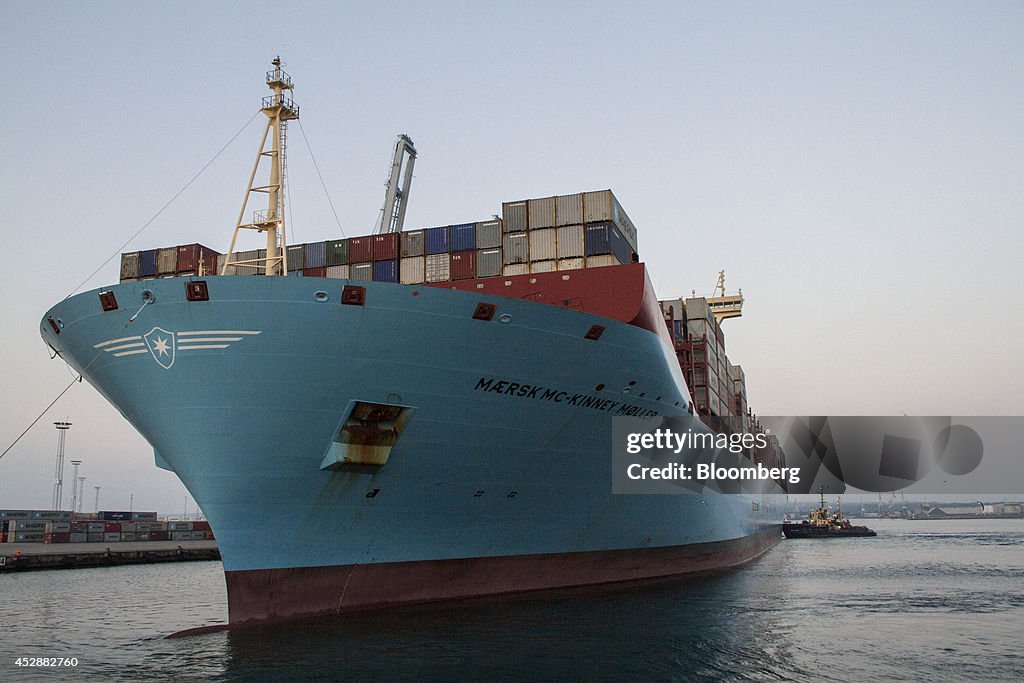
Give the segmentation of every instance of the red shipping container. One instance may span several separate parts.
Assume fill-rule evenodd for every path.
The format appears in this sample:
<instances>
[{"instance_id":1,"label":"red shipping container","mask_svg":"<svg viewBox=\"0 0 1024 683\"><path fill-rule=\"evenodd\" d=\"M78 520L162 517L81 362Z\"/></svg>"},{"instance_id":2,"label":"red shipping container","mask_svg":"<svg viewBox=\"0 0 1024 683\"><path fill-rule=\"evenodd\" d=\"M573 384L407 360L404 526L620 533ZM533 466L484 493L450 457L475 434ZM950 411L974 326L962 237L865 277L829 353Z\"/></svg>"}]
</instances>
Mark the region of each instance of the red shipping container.
<instances>
[{"instance_id":1,"label":"red shipping container","mask_svg":"<svg viewBox=\"0 0 1024 683\"><path fill-rule=\"evenodd\" d=\"M149 540L154 541L166 541L168 532L164 531L151 531L149 534Z\"/></svg>"},{"instance_id":2,"label":"red shipping container","mask_svg":"<svg viewBox=\"0 0 1024 683\"><path fill-rule=\"evenodd\" d=\"M0 532L0 543L5 543L7 539L7 535L6 532Z\"/></svg>"},{"instance_id":3,"label":"red shipping container","mask_svg":"<svg viewBox=\"0 0 1024 683\"><path fill-rule=\"evenodd\" d=\"M457 252L451 254L451 280L471 279L476 277L476 250Z\"/></svg>"},{"instance_id":4,"label":"red shipping container","mask_svg":"<svg viewBox=\"0 0 1024 683\"><path fill-rule=\"evenodd\" d=\"M398 258L399 244L399 232L376 235L373 238L373 261L389 260ZM352 260L351 243L350 245L350 261Z\"/></svg>"},{"instance_id":5,"label":"red shipping container","mask_svg":"<svg viewBox=\"0 0 1024 683\"><path fill-rule=\"evenodd\" d=\"M349 263L356 263L369 262L373 260L373 255L374 237L358 237L349 239Z\"/></svg>"},{"instance_id":6,"label":"red shipping container","mask_svg":"<svg viewBox=\"0 0 1024 683\"><path fill-rule=\"evenodd\" d=\"M121 529L121 525L120 522L104 522L104 533L120 533Z\"/></svg>"},{"instance_id":7,"label":"red shipping container","mask_svg":"<svg viewBox=\"0 0 1024 683\"><path fill-rule=\"evenodd\" d=\"M303 269L303 277L326 277L326 267L316 267L312 268L307 268Z\"/></svg>"},{"instance_id":8,"label":"red shipping container","mask_svg":"<svg viewBox=\"0 0 1024 683\"><path fill-rule=\"evenodd\" d=\"M44 543L66 543L70 542L70 532L52 532L44 535Z\"/></svg>"},{"instance_id":9,"label":"red shipping container","mask_svg":"<svg viewBox=\"0 0 1024 683\"><path fill-rule=\"evenodd\" d=\"M210 526L207 521L194 521L193 524L193 531L210 531Z\"/></svg>"},{"instance_id":10,"label":"red shipping container","mask_svg":"<svg viewBox=\"0 0 1024 683\"><path fill-rule=\"evenodd\" d=\"M198 275L200 260L207 274L211 275L215 274L219 253L209 248L199 244L179 245L178 250L177 270L180 272L194 272Z\"/></svg>"}]
</instances>

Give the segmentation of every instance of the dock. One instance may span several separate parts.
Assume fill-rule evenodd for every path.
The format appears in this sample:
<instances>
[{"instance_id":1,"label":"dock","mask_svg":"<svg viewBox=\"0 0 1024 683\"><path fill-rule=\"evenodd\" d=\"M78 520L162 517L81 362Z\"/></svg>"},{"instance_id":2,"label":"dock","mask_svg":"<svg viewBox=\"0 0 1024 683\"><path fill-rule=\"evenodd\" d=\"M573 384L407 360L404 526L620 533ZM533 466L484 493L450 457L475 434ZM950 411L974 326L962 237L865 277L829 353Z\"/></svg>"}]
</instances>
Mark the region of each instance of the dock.
<instances>
[{"instance_id":1,"label":"dock","mask_svg":"<svg viewBox=\"0 0 1024 683\"><path fill-rule=\"evenodd\" d=\"M151 541L94 543L0 543L0 573L49 569L66 569L168 562L221 560L216 540L200 540L196 541Z\"/></svg>"}]
</instances>

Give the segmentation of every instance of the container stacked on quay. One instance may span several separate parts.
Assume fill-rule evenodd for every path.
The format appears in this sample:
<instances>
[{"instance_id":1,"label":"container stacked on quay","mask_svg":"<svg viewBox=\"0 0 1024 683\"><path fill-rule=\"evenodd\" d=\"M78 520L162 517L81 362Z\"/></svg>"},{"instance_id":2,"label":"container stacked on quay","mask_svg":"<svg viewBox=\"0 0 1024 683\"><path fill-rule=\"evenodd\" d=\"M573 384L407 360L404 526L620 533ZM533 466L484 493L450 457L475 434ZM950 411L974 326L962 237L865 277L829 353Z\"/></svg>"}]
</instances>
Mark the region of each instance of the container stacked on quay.
<instances>
[{"instance_id":1,"label":"container stacked on quay","mask_svg":"<svg viewBox=\"0 0 1024 683\"><path fill-rule=\"evenodd\" d=\"M293 83L276 60L266 80L274 95L264 100L269 148L257 156L271 164L269 181L249 188L268 196L268 207L247 219L244 204L231 246L217 257L217 275L200 275L214 252L193 244L197 259L160 263L160 252L124 256L121 283L64 299L44 315L40 329L45 342L99 391L153 445L156 464L177 474L211 523L223 558L231 624L460 598L663 577L740 564L756 557L780 540L781 499L771 494L612 495L612 423L614 416L674 417L693 431L707 431L685 380L674 340L637 249L637 230L610 190L504 203L500 218L293 246L284 242L284 128L299 112L289 95ZM262 232L266 249L242 251L236 241L242 228ZM274 543L266 543L267 528L277 529Z\"/></svg>"},{"instance_id":2,"label":"container stacked on quay","mask_svg":"<svg viewBox=\"0 0 1024 683\"><path fill-rule=\"evenodd\" d=\"M96 513L75 513L63 511L17 510L0 510L0 543L114 543L119 542L215 540L209 522L205 520L160 520L156 512L103 511Z\"/></svg>"}]
</instances>

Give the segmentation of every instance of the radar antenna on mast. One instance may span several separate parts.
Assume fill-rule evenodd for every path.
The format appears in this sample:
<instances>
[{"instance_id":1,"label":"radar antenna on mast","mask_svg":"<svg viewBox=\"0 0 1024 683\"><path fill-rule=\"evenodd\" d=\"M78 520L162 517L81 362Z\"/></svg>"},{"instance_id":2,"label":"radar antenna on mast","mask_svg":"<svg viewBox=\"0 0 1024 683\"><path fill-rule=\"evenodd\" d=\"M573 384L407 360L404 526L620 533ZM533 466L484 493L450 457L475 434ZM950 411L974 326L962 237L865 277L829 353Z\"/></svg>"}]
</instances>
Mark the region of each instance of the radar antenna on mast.
<instances>
[{"instance_id":1,"label":"radar antenna on mast","mask_svg":"<svg viewBox=\"0 0 1024 683\"><path fill-rule=\"evenodd\" d=\"M284 209L285 193L287 122L299 118L299 108L285 92L294 90L292 79L282 68L281 58L277 56L272 62L274 68L266 73L266 83L274 94L263 98L261 110L267 117L265 129L226 258L220 274L228 274L228 268L246 267L249 273L256 274L261 267L265 275L287 275L287 246ZM238 234L241 229L250 229L267 233L266 257L233 262ZM250 222L244 222L248 201L253 193L265 193L268 197L267 209L255 211ZM270 163L268 183L264 185L255 185L260 163L265 157ZM271 145L268 150L268 137Z\"/></svg>"},{"instance_id":2,"label":"radar antenna on mast","mask_svg":"<svg viewBox=\"0 0 1024 683\"><path fill-rule=\"evenodd\" d=\"M387 185L385 199L374 232L377 234L395 232L401 232L403 228L414 165L417 153L411 138L404 134L400 134L396 142L392 166ZM399 188L399 179L401 175L402 183ZM404 175L401 171L404 163Z\"/></svg>"}]
</instances>

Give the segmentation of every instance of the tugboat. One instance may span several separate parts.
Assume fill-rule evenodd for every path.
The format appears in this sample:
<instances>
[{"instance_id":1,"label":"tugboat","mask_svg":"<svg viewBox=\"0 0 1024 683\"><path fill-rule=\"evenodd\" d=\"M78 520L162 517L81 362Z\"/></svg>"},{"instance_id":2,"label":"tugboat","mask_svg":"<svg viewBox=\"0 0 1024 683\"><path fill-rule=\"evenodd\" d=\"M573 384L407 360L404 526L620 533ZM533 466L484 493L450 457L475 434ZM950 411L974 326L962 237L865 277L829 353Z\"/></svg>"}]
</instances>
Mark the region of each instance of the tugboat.
<instances>
[{"instance_id":1,"label":"tugboat","mask_svg":"<svg viewBox=\"0 0 1024 683\"><path fill-rule=\"evenodd\" d=\"M849 520L842 516L838 498L836 510L834 513L825 505L823 487L819 490L820 496L820 506L810 511L809 519L798 523L784 520L783 527L783 533L787 539L798 538L868 537L878 535L874 531L865 526L855 526L850 524Z\"/></svg>"}]
</instances>

